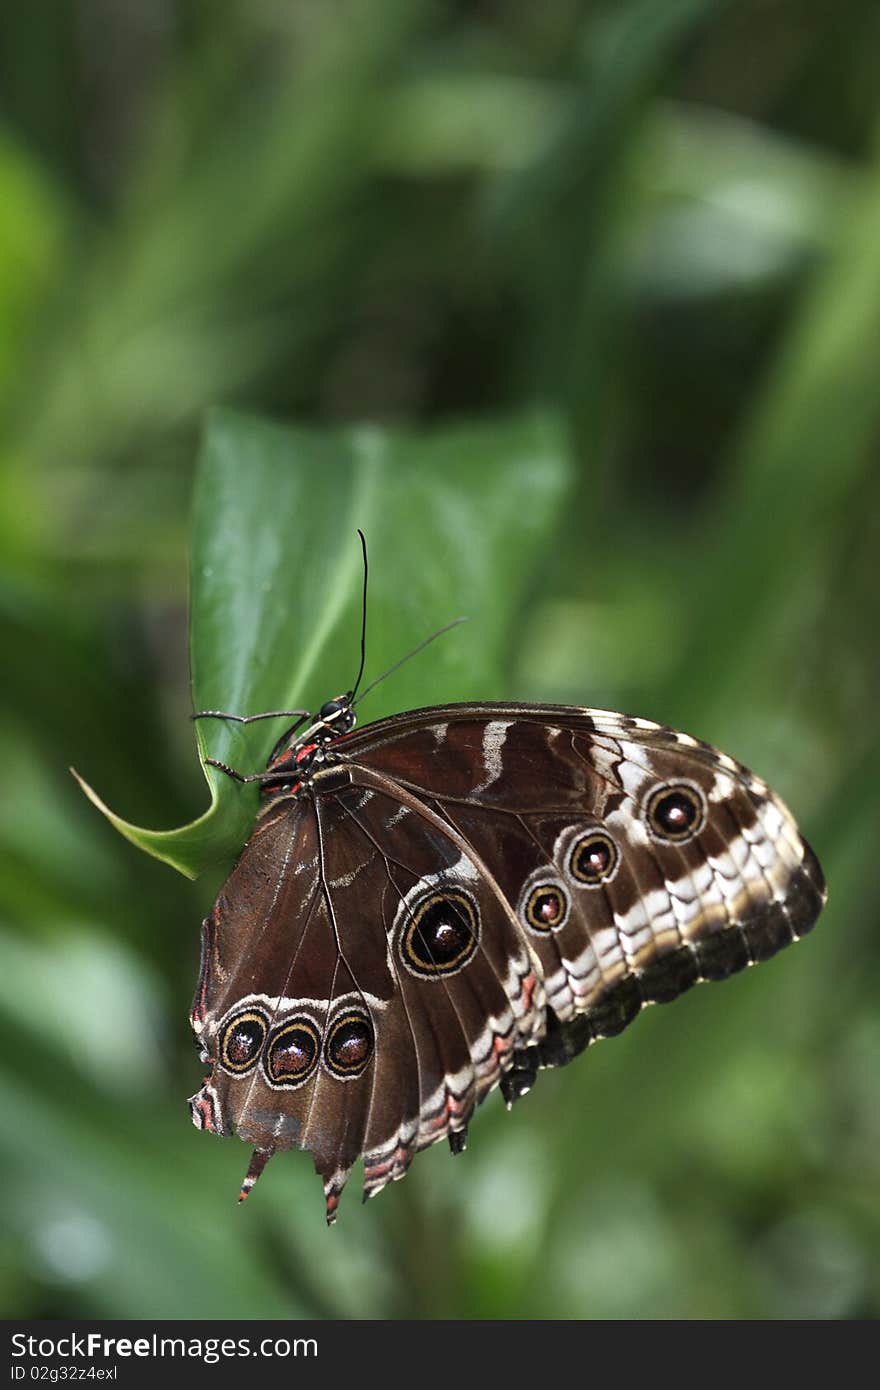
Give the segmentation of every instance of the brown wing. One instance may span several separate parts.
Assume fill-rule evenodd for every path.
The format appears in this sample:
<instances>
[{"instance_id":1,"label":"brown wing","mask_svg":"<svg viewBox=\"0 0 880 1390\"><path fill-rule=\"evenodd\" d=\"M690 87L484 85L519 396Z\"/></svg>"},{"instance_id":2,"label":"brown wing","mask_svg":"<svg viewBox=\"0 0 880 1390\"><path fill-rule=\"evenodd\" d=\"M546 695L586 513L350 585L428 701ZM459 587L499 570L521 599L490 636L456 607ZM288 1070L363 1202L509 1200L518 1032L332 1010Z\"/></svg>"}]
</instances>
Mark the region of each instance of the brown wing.
<instances>
[{"instance_id":1,"label":"brown wing","mask_svg":"<svg viewBox=\"0 0 880 1390\"><path fill-rule=\"evenodd\" d=\"M281 798L268 808L225 886L206 925L203 969L192 1020L213 1071L192 1103L195 1123L224 1134L234 1130L258 1150L246 1189L274 1151L295 1146L310 1151L324 1182L330 1220L352 1165L363 1154L366 1196L404 1174L414 1153L448 1134L460 1148L472 1110L514 1064L514 1055L539 1039L544 1025L544 1000L534 955L491 875L451 827L402 793L403 800L377 786L352 784L347 777L310 801Z\"/></svg>"},{"instance_id":2,"label":"brown wing","mask_svg":"<svg viewBox=\"0 0 880 1390\"><path fill-rule=\"evenodd\" d=\"M546 1038L520 1058L501 1084L509 1101L529 1088L537 1066L564 1063L596 1038L617 1033L648 1003L669 1001L700 980L719 979L771 955L811 929L826 897L821 868L785 805L758 777L713 747L664 726L605 711L511 705L438 707L384 721L339 740L339 753L394 780L450 822L491 868L542 965L548 1006Z\"/></svg>"},{"instance_id":3,"label":"brown wing","mask_svg":"<svg viewBox=\"0 0 880 1390\"><path fill-rule=\"evenodd\" d=\"M268 805L205 926L203 965L192 1018L212 1070L192 1104L195 1123L218 1132L236 1131L257 1149L242 1195L275 1150L294 1146L310 1151L324 1182L330 1220L353 1162L364 1156L366 1196L404 1174L415 1152L447 1134L457 1151L474 1107L498 1083L510 1103L529 1088L539 1067L565 1063L595 1038L619 1032L648 1003L669 1000L698 981L722 977L768 956L811 928L825 898L820 868L784 805L759 779L718 751L670 729L618 715L564 708L453 706L399 716L333 742L329 767L314 775L311 798L282 796Z\"/></svg>"}]
</instances>

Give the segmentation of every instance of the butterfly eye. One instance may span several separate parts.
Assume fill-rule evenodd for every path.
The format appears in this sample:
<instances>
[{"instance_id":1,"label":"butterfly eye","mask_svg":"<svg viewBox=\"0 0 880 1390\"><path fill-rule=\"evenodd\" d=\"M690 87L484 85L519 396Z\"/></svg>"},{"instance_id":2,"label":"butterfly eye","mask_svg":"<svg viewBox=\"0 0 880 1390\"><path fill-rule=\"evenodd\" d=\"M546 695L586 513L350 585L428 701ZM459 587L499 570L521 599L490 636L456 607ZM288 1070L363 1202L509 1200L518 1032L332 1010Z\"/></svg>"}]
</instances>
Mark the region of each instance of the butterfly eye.
<instances>
[{"instance_id":1,"label":"butterfly eye","mask_svg":"<svg viewBox=\"0 0 880 1390\"><path fill-rule=\"evenodd\" d=\"M460 891L434 893L422 900L414 909L403 934L402 943L404 962L413 973L432 978L448 975L462 968L474 956L479 940L479 920L476 906L466 894Z\"/></svg>"},{"instance_id":2,"label":"butterfly eye","mask_svg":"<svg viewBox=\"0 0 880 1390\"><path fill-rule=\"evenodd\" d=\"M261 1014L251 1009L234 1017L223 1030L220 1052L222 1064L227 1070L236 1074L242 1074L250 1070L257 1060L267 1033L266 1022Z\"/></svg>"},{"instance_id":3,"label":"butterfly eye","mask_svg":"<svg viewBox=\"0 0 880 1390\"><path fill-rule=\"evenodd\" d=\"M356 715L348 704L349 696L340 696L324 704L319 711L319 719L328 722L332 727L335 736L350 731L356 726Z\"/></svg>"},{"instance_id":4,"label":"butterfly eye","mask_svg":"<svg viewBox=\"0 0 880 1390\"><path fill-rule=\"evenodd\" d=\"M588 885L596 885L611 878L616 870L619 859L619 851L613 840L603 832L593 832L579 839L573 846L569 859L569 871L578 882Z\"/></svg>"},{"instance_id":5,"label":"butterfly eye","mask_svg":"<svg viewBox=\"0 0 880 1390\"><path fill-rule=\"evenodd\" d=\"M666 784L654 791L647 804L647 818L650 829L658 839L671 842L683 842L693 837L702 829L706 816L706 810L703 798L696 788L689 784Z\"/></svg>"},{"instance_id":6,"label":"butterfly eye","mask_svg":"<svg viewBox=\"0 0 880 1390\"><path fill-rule=\"evenodd\" d=\"M268 1080L275 1086L294 1088L304 1083L312 1074L317 1064L320 1048L318 1032L312 1020L304 1017L298 1017L282 1026L273 1033L267 1046L264 1065Z\"/></svg>"},{"instance_id":7,"label":"butterfly eye","mask_svg":"<svg viewBox=\"0 0 880 1390\"><path fill-rule=\"evenodd\" d=\"M543 933L559 929L564 924L568 914L568 900L562 889L554 883L543 883L533 888L525 905L525 915L527 923L533 930Z\"/></svg>"},{"instance_id":8,"label":"butterfly eye","mask_svg":"<svg viewBox=\"0 0 880 1390\"><path fill-rule=\"evenodd\" d=\"M325 1063L333 1075L340 1079L353 1079L363 1073L373 1053L374 1039L372 1026L369 1019L359 1011L348 1011L334 1022L328 1034L324 1048Z\"/></svg>"}]
</instances>

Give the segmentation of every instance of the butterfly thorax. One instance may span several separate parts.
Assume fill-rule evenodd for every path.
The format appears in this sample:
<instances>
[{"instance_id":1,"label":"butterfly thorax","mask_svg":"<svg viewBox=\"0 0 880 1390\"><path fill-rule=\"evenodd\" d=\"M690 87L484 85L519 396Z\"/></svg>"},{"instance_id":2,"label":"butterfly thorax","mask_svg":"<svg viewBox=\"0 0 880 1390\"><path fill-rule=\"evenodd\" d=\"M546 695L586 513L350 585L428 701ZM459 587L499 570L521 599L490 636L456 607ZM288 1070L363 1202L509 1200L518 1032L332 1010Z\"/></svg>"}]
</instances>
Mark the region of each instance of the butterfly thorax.
<instances>
[{"instance_id":1,"label":"butterfly thorax","mask_svg":"<svg viewBox=\"0 0 880 1390\"><path fill-rule=\"evenodd\" d=\"M333 742L353 730L356 724L356 716L351 706L351 694L337 696L324 704L306 731L290 742L283 740L280 749L277 744L267 763L266 772L274 774L262 783L260 790L261 797L276 798L280 793L287 796L298 795L310 786L313 775L333 757L328 751Z\"/></svg>"}]
</instances>

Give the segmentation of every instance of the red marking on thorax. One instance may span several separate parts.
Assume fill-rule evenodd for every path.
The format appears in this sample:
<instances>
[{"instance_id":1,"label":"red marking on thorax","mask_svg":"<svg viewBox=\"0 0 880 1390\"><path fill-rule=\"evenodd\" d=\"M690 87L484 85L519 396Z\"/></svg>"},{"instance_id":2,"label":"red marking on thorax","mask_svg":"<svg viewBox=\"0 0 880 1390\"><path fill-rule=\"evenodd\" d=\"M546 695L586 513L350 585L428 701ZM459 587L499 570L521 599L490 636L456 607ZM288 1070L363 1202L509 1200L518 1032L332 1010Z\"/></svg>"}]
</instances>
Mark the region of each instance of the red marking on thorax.
<instances>
[{"instance_id":1,"label":"red marking on thorax","mask_svg":"<svg viewBox=\"0 0 880 1390\"><path fill-rule=\"evenodd\" d=\"M295 752L291 749L286 749L268 765L267 771L275 773L280 777L288 773L294 773L300 764L318 748L316 742L305 746ZM270 786L264 786L261 790L261 795L277 795L278 789ZM289 788L289 794L294 794L300 789L301 783L297 782Z\"/></svg>"}]
</instances>

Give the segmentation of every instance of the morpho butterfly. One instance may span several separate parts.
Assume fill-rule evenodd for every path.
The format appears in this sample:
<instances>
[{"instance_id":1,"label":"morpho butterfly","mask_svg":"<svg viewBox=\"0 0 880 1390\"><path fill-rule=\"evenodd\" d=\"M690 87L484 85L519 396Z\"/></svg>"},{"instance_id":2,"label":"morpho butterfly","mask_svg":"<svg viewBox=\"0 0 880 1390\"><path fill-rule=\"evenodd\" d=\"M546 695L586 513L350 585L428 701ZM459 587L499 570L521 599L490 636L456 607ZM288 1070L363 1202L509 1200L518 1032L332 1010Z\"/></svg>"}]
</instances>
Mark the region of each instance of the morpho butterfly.
<instances>
[{"instance_id":1,"label":"morpho butterfly","mask_svg":"<svg viewBox=\"0 0 880 1390\"><path fill-rule=\"evenodd\" d=\"M414 1154L444 1137L459 1154L475 1107L497 1086L509 1106L530 1089L540 1068L564 1065L597 1039L618 1034L647 1004L668 1002L701 980L717 980L767 958L811 929L826 898L822 871L787 808L761 779L707 743L646 719L580 707L474 703L420 708L355 729L354 702L364 666L364 622L360 671L353 689L319 709L237 717L208 710L198 717L254 719L296 715L262 772L247 776L214 762L237 780L260 782L261 807L255 827L202 927L202 963L190 1020L209 1074L190 1104L194 1125L224 1136L234 1131L255 1149L240 1195L243 1200L276 1150L308 1150L323 1181L329 1223L353 1164L364 1159L364 1199L405 1174Z\"/></svg>"}]
</instances>

